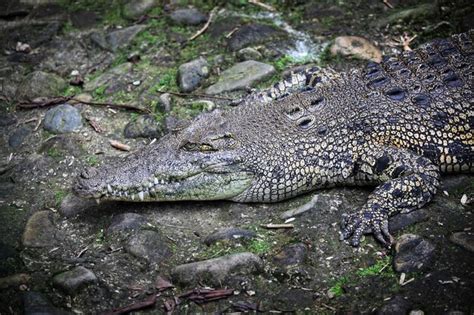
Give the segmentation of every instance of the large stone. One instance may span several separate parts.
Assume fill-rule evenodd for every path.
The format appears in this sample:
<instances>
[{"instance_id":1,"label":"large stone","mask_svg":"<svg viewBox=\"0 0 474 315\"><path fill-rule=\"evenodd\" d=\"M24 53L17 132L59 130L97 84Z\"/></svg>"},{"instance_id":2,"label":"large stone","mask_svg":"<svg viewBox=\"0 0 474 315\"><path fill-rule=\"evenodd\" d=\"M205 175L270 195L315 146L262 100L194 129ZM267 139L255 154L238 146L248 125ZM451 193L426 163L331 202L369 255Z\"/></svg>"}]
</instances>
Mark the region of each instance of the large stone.
<instances>
[{"instance_id":1,"label":"large stone","mask_svg":"<svg viewBox=\"0 0 474 315\"><path fill-rule=\"evenodd\" d=\"M62 104L64 105L59 105L50 109L46 112L43 124L44 129L54 133L65 133L77 131L82 127L82 118L80 112L77 108L72 106L68 104Z\"/></svg>"},{"instance_id":2,"label":"large stone","mask_svg":"<svg viewBox=\"0 0 474 315\"><path fill-rule=\"evenodd\" d=\"M63 216L67 217L71 217L76 215L96 205L96 202L92 199L87 199L81 198L72 193L70 193L63 198L59 207L59 211Z\"/></svg>"},{"instance_id":3,"label":"large stone","mask_svg":"<svg viewBox=\"0 0 474 315\"><path fill-rule=\"evenodd\" d=\"M22 239L22 242L25 247L50 247L56 245L55 233L56 229L52 221L53 212L47 211L40 211L33 214L29 219L26 224Z\"/></svg>"},{"instance_id":4,"label":"large stone","mask_svg":"<svg viewBox=\"0 0 474 315\"><path fill-rule=\"evenodd\" d=\"M260 44L271 40L277 37L281 37L285 35L283 31L273 26L268 25L264 24L249 24L241 27L234 33L233 33L228 42L228 46L231 51L236 51L248 46Z\"/></svg>"},{"instance_id":5,"label":"large stone","mask_svg":"<svg viewBox=\"0 0 474 315\"><path fill-rule=\"evenodd\" d=\"M275 264L282 268L288 268L302 264L306 258L307 254L307 246L302 243L298 243L292 244L286 246L278 253L272 258Z\"/></svg>"},{"instance_id":6,"label":"large stone","mask_svg":"<svg viewBox=\"0 0 474 315\"><path fill-rule=\"evenodd\" d=\"M254 84L267 78L275 73L275 68L271 65L251 60L236 64L232 67L222 72L217 83L209 87L205 92L209 94L215 94L242 89L250 87Z\"/></svg>"},{"instance_id":7,"label":"large stone","mask_svg":"<svg viewBox=\"0 0 474 315\"><path fill-rule=\"evenodd\" d=\"M122 14L125 18L133 20L138 18L145 14L149 11L154 7L159 4L159 1L155 0L128 0L123 7Z\"/></svg>"},{"instance_id":8,"label":"large stone","mask_svg":"<svg viewBox=\"0 0 474 315\"><path fill-rule=\"evenodd\" d=\"M125 127L124 132L124 136L127 138L159 138L162 136L164 127L161 123L156 120L153 116L149 115L143 115L134 120L129 122Z\"/></svg>"},{"instance_id":9,"label":"large stone","mask_svg":"<svg viewBox=\"0 0 474 315\"><path fill-rule=\"evenodd\" d=\"M144 260L150 263L159 264L163 261L170 257L172 253L168 245L166 238L160 233L155 231L149 230L142 230L130 238L126 247L126 251L136 257Z\"/></svg>"},{"instance_id":10,"label":"large stone","mask_svg":"<svg viewBox=\"0 0 474 315\"><path fill-rule=\"evenodd\" d=\"M123 48L129 45L130 43L136 35L146 28L146 25L134 25L129 27L111 32L106 37L109 47L113 51L117 51L119 48Z\"/></svg>"},{"instance_id":11,"label":"large stone","mask_svg":"<svg viewBox=\"0 0 474 315\"><path fill-rule=\"evenodd\" d=\"M28 291L23 293L22 299L23 301L23 315L61 315L74 314L69 312L59 309L53 306L47 298L43 294L36 292L32 291Z\"/></svg>"},{"instance_id":12,"label":"large stone","mask_svg":"<svg viewBox=\"0 0 474 315\"><path fill-rule=\"evenodd\" d=\"M175 267L172 271L172 277L175 282L185 285L194 285L200 283L223 286L232 277L238 275L247 275L263 272L263 262L259 257L252 253L244 252L245 253L240 253L228 255L217 258L182 265Z\"/></svg>"},{"instance_id":13,"label":"large stone","mask_svg":"<svg viewBox=\"0 0 474 315\"><path fill-rule=\"evenodd\" d=\"M18 99L27 100L32 100L35 98L43 96L48 97L58 96L67 86L67 82L60 77L54 74L41 71L35 71L26 76L26 77L23 81L19 86L16 93Z\"/></svg>"},{"instance_id":14,"label":"large stone","mask_svg":"<svg viewBox=\"0 0 474 315\"><path fill-rule=\"evenodd\" d=\"M123 231L139 229L147 223L147 219L143 216L139 214L135 213L122 213L113 217L112 221L107 229L107 233L110 233Z\"/></svg>"},{"instance_id":15,"label":"large stone","mask_svg":"<svg viewBox=\"0 0 474 315\"><path fill-rule=\"evenodd\" d=\"M356 57L357 58L374 61L375 62L381 62L382 58L382 54L380 50L367 40L361 37L353 36L341 36L336 38L330 49L331 54L334 55L340 54L344 56Z\"/></svg>"},{"instance_id":16,"label":"large stone","mask_svg":"<svg viewBox=\"0 0 474 315\"><path fill-rule=\"evenodd\" d=\"M422 270L428 267L434 255L435 246L428 241L417 235L411 234L404 234L399 239L395 245L394 268L397 272L412 272Z\"/></svg>"},{"instance_id":17,"label":"large stone","mask_svg":"<svg viewBox=\"0 0 474 315\"><path fill-rule=\"evenodd\" d=\"M81 266L79 266L67 271L59 274L53 277L53 285L71 295L75 293L82 288L90 284L97 282L97 278L95 274L90 270Z\"/></svg>"},{"instance_id":18,"label":"large stone","mask_svg":"<svg viewBox=\"0 0 474 315\"><path fill-rule=\"evenodd\" d=\"M31 128L23 126L16 129L10 136L8 140L10 147L15 148L19 147L23 142L26 137L32 132Z\"/></svg>"},{"instance_id":19,"label":"large stone","mask_svg":"<svg viewBox=\"0 0 474 315\"><path fill-rule=\"evenodd\" d=\"M402 297L400 296L395 296L395 297L386 302L385 303L380 309L376 311L376 315L403 315L407 314L411 307L410 303Z\"/></svg>"},{"instance_id":20,"label":"large stone","mask_svg":"<svg viewBox=\"0 0 474 315\"><path fill-rule=\"evenodd\" d=\"M204 58L201 57L199 58L184 64L180 65L178 71L178 82L181 92L190 92L197 88L200 84L203 79L209 77L209 66L207 62Z\"/></svg>"},{"instance_id":21,"label":"large stone","mask_svg":"<svg viewBox=\"0 0 474 315\"><path fill-rule=\"evenodd\" d=\"M207 17L201 12L197 9L193 7L188 8L178 9L170 13L170 17L173 22L177 24L186 25L197 25L207 21Z\"/></svg>"},{"instance_id":22,"label":"large stone","mask_svg":"<svg viewBox=\"0 0 474 315\"><path fill-rule=\"evenodd\" d=\"M84 90L91 92L99 88L105 87L104 93L107 95L112 93L119 89L120 86L124 86L131 81L130 73L134 64L127 62L115 67L105 72L96 78L84 84Z\"/></svg>"},{"instance_id":23,"label":"large stone","mask_svg":"<svg viewBox=\"0 0 474 315\"><path fill-rule=\"evenodd\" d=\"M394 233L405 228L406 227L427 220L429 216L427 211L423 209L418 210L407 213L401 213L394 216L389 219L389 232Z\"/></svg>"},{"instance_id":24,"label":"large stone","mask_svg":"<svg viewBox=\"0 0 474 315\"><path fill-rule=\"evenodd\" d=\"M70 19L73 27L75 27L79 29L86 29L91 28L95 26L99 23L100 19L100 17L96 12L85 10L79 10L70 14Z\"/></svg>"},{"instance_id":25,"label":"large stone","mask_svg":"<svg viewBox=\"0 0 474 315\"><path fill-rule=\"evenodd\" d=\"M237 57L240 61L253 60L258 60L262 58L262 54L256 49L251 47L247 47L242 49L237 52Z\"/></svg>"},{"instance_id":26,"label":"large stone","mask_svg":"<svg viewBox=\"0 0 474 315\"><path fill-rule=\"evenodd\" d=\"M455 232L457 233L453 233L450 237L450 240L454 243L460 246L469 251L474 252L474 233L462 232Z\"/></svg>"}]
</instances>

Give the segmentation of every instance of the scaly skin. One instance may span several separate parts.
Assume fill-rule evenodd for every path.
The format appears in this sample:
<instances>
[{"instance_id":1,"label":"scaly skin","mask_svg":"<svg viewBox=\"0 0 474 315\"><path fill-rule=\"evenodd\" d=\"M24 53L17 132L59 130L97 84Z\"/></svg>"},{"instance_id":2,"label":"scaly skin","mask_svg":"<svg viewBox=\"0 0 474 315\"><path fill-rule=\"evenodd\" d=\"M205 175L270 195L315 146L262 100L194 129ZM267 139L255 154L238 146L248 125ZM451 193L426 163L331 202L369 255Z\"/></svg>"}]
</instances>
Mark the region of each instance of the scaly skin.
<instances>
[{"instance_id":1,"label":"scaly skin","mask_svg":"<svg viewBox=\"0 0 474 315\"><path fill-rule=\"evenodd\" d=\"M157 143L124 159L98 169L86 170L77 181L74 189L80 196L116 200L140 200L144 201L229 199L240 202L275 202L320 188L349 185L371 185L376 187L360 210L343 218L341 238L351 240L352 245L357 246L363 233L371 231L382 244L389 245L393 241L388 229L388 217L398 212L408 212L423 206L432 199L438 188L440 173L473 172L474 142L471 130L474 124L473 91L473 31L444 40L436 41L417 50L387 59L381 64L369 64L366 69L342 73L314 69L295 74L266 91L252 94L233 110L215 111L197 118L191 124L164 137Z\"/></svg>"}]
</instances>

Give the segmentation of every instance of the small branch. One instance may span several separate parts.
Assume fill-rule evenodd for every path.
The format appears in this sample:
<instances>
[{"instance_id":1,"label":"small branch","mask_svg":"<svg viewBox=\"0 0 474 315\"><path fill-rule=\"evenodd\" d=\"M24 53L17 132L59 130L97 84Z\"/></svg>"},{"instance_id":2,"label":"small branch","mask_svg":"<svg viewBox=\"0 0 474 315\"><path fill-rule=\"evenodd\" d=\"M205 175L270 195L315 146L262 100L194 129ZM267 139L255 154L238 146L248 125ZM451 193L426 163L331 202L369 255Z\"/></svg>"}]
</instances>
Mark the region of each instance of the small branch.
<instances>
[{"instance_id":1,"label":"small branch","mask_svg":"<svg viewBox=\"0 0 474 315\"><path fill-rule=\"evenodd\" d=\"M208 21L205 24L201 29L188 39L188 41L191 41L195 39L204 33L207 29L211 23L213 18L217 11L219 7L216 6L211 10Z\"/></svg>"},{"instance_id":2,"label":"small branch","mask_svg":"<svg viewBox=\"0 0 474 315\"><path fill-rule=\"evenodd\" d=\"M139 310L155 305L157 300L157 295L153 295L148 298L142 301L123 307L115 309L112 310L104 313L101 314L103 315L116 315L127 314L131 312Z\"/></svg>"},{"instance_id":3,"label":"small branch","mask_svg":"<svg viewBox=\"0 0 474 315\"><path fill-rule=\"evenodd\" d=\"M197 97L210 98L224 100L232 101L233 99L233 98L218 96L217 96L206 94L192 93L194 94L186 93L175 92L163 91L157 91L158 93L162 93L162 94L166 93L177 96L186 97Z\"/></svg>"},{"instance_id":4,"label":"small branch","mask_svg":"<svg viewBox=\"0 0 474 315\"><path fill-rule=\"evenodd\" d=\"M94 106L103 106L116 108L123 109L132 110L145 113L151 113L150 109L142 108L128 104L105 103L99 102L89 102L75 99L73 95L72 97L56 97L48 98L44 99L44 98L39 101L34 101L23 103L18 103L15 107L22 109L30 109L46 107L52 106L68 102L68 101L73 100L79 103Z\"/></svg>"},{"instance_id":5,"label":"small branch","mask_svg":"<svg viewBox=\"0 0 474 315\"><path fill-rule=\"evenodd\" d=\"M382 1L384 4L385 5L389 8L392 9L395 7L388 1L390 0L384 0Z\"/></svg>"},{"instance_id":6,"label":"small branch","mask_svg":"<svg viewBox=\"0 0 474 315\"><path fill-rule=\"evenodd\" d=\"M272 223L268 224L263 224L259 225L263 228L270 229L289 229L294 228L294 225L292 224L275 224Z\"/></svg>"},{"instance_id":7,"label":"small branch","mask_svg":"<svg viewBox=\"0 0 474 315\"><path fill-rule=\"evenodd\" d=\"M109 142L111 146L119 150L124 151L130 151L131 147L127 145L115 140L110 140Z\"/></svg>"},{"instance_id":8,"label":"small branch","mask_svg":"<svg viewBox=\"0 0 474 315\"><path fill-rule=\"evenodd\" d=\"M247 1L251 4L252 4L256 5L262 8L271 12L275 12L276 10L275 8L270 5L263 3L257 0L251 0Z\"/></svg>"}]
</instances>

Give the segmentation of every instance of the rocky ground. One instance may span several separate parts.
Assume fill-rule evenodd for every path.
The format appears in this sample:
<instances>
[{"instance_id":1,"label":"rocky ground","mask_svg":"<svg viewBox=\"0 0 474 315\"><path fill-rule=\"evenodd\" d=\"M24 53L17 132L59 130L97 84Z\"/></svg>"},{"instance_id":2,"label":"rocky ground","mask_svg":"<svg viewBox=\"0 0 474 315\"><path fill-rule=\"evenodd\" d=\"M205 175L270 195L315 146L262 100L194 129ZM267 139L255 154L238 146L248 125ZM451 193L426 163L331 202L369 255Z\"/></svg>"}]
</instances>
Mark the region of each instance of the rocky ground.
<instances>
[{"instance_id":1,"label":"rocky ground","mask_svg":"<svg viewBox=\"0 0 474 315\"><path fill-rule=\"evenodd\" d=\"M430 206L410 214L396 216L389 222L397 242L392 250L384 249L367 236L360 248L353 248L337 240L341 213L355 211L364 201L370 190L343 188L321 191L277 204L240 204L229 202L135 203L106 203L100 205L76 198L70 191L72 181L84 167L98 165L150 144L183 121L219 107L229 108L251 88L260 89L270 86L292 69L317 65L343 70L402 51L404 46L414 48L434 37L445 36L472 28L474 19L471 1L422 2L408 0L370 1L264 1L193 1L194 7L183 1L138 0L132 1L3 0L0 4L0 271L0 314L88 314L97 313L120 314L137 308L143 313L196 313L257 312L419 314L473 314L474 292L473 175L444 178L442 187ZM271 229L268 224L288 224L288 228Z\"/></svg>"}]
</instances>

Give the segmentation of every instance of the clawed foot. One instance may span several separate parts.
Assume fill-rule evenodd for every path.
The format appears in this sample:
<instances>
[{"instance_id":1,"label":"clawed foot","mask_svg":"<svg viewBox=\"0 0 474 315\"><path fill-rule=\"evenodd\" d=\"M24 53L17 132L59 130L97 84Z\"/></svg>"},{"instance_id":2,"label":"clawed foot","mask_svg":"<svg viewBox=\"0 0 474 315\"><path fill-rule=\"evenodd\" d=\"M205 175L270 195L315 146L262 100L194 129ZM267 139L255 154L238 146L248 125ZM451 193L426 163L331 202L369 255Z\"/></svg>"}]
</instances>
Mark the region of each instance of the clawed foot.
<instances>
[{"instance_id":1,"label":"clawed foot","mask_svg":"<svg viewBox=\"0 0 474 315\"><path fill-rule=\"evenodd\" d=\"M375 238L385 247L389 248L393 242L393 238L390 234L388 228L388 216L384 213L365 210L360 211L360 212L348 215L344 213L341 225L342 229L340 239L343 240L347 240L352 246L356 247L360 245L360 240L363 234L373 233Z\"/></svg>"}]
</instances>

